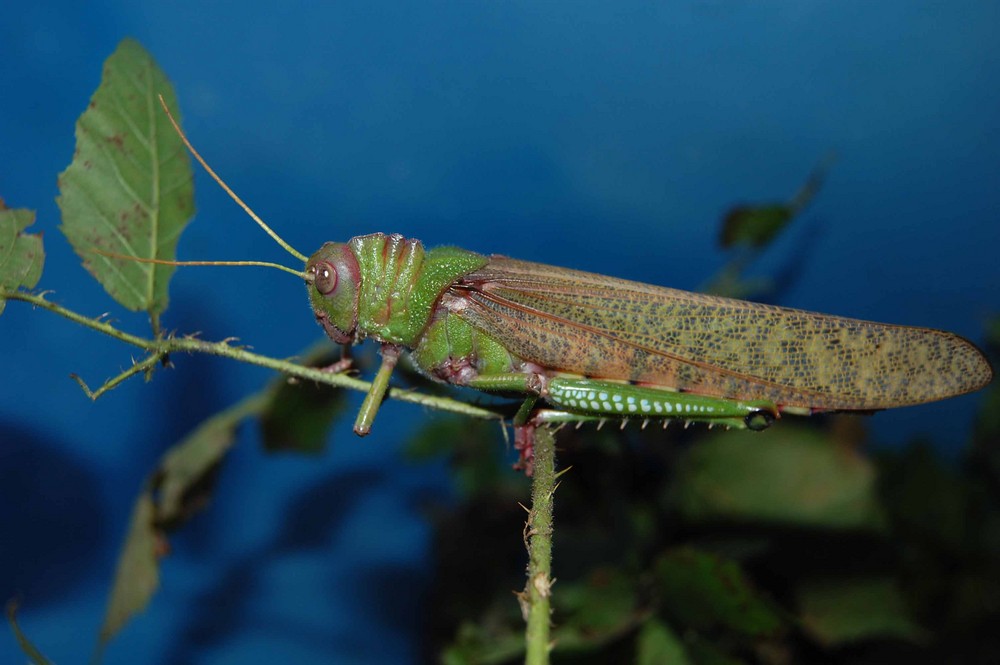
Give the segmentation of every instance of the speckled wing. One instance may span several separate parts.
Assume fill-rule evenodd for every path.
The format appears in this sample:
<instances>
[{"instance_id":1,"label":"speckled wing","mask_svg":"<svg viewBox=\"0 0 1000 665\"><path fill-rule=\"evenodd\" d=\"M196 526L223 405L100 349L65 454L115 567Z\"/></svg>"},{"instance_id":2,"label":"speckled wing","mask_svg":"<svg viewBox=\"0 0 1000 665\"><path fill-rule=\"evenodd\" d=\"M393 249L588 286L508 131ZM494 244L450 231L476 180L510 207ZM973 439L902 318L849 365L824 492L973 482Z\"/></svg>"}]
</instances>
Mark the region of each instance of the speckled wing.
<instances>
[{"instance_id":1,"label":"speckled wing","mask_svg":"<svg viewBox=\"0 0 1000 665\"><path fill-rule=\"evenodd\" d=\"M950 397L979 389L991 381L993 371L982 353L965 339L944 331L876 323L675 290L588 273L493 256L485 267L469 274L450 288L455 314L496 338L514 355L552 370L598 378L625 380L726 398L771 400L780 407L820 410L873 410L916 404Z\"/></svg>"}]
</instances>

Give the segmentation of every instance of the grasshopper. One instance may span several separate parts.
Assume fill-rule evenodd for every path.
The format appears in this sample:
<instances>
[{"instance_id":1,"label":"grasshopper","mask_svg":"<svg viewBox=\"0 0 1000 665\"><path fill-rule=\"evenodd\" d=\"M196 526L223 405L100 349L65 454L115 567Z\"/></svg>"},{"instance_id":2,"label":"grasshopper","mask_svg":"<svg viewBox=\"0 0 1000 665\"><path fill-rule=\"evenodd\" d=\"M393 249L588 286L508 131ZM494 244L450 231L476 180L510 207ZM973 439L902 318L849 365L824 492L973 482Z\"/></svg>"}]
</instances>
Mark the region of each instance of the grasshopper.
<instances>
[{"instance_id":1,"label":"grasshopper","mask_svg":"<svg viewBox=\"0 0 1000 665\"><path fill-rule=\"evenodd\" d=\"M487 256L452 246L426 250L419 240L378 233L356 237L345 243L328 242L308 258L284 242L208 166L171 116L170 120L192 154L233 199L283 248L305 264L303 271L265 262L170 262L175 265L266 265L303 278L315 319L333 342L349 347L370 338L380 344L382 362L353 426L358 435L368 434L401 353L408 349L417 369L432 380L485 391L524 395L531 424L612 419L676 419L763 431L782 414L810 415L821 412L870 412L939 400L978 390L992 381L993 371L983 352L964 338L945 331L872 322L688 292L499 256ZM554 408L534 411L537 399ZM515 424L529 424L523 414Z\"/></svg>"}]
</instances>

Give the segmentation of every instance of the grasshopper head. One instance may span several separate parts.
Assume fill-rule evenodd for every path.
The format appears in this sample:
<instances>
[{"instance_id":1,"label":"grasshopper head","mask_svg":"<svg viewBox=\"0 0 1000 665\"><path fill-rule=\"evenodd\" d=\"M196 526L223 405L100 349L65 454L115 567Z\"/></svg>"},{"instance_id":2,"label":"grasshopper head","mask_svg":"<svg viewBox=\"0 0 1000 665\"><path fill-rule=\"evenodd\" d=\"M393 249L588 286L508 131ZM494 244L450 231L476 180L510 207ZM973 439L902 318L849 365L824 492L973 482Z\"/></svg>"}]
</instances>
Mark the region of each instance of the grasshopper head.
<instances>
[{"instance_id":1,"label":"grasshopper head","mask_svg":"<svg viewBox=\"0 0 1000 665\"><path fill-rule=\"evenodd\" d=\"M347 344L355 341L358 316L358 302L361 275L356 257L346 244L327 242L306 262L305 277L311 305L317 321L333 341L339 344Z\"/></svg>"}]
</instances>

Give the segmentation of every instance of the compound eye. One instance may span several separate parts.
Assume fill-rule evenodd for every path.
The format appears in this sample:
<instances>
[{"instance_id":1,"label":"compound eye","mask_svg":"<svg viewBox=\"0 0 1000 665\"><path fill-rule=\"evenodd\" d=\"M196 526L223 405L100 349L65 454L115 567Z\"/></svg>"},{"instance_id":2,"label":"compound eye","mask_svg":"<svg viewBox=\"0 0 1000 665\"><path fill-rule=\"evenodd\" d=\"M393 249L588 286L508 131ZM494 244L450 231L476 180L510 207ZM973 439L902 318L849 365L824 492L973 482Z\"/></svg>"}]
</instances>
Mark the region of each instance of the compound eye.
<instances>
[{"instance_id":1,"label":"compound eye","mask_svg":"<svg viewBox=\"0 0 1000 665\"><path fill-rule=\"evenodd\" d=\"M322 262L314 267L315 280L314 283L317 290L324 295L328 295L336 289L338 282L338 276L334 267L330 264L326 262Z\"/></svg>"}]
</instances>

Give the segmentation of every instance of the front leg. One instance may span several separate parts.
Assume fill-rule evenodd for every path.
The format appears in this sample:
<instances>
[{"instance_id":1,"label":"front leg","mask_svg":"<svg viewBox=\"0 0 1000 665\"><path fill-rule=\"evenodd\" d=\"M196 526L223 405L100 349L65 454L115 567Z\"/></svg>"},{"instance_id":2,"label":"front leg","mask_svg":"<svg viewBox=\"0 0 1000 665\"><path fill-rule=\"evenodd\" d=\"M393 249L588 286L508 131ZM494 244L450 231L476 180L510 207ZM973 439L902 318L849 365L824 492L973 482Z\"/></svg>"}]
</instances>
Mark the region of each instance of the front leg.
<instances>
[{"instance_id":1,"label":"front leg","mask_svg":"<svg viewBox=\"0 0 1000 665\"><path fill-rule=\"evenodd\" d=\"M382 360L381 365L375 377L359 411L354 427L355 434L363 437L369 433L376 414L388 389L391 375L398 361L401 351L399 346L391 344L383 344L381 350Z\"/></svg>"}]
</instances>

